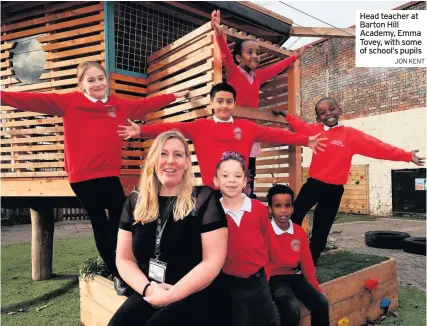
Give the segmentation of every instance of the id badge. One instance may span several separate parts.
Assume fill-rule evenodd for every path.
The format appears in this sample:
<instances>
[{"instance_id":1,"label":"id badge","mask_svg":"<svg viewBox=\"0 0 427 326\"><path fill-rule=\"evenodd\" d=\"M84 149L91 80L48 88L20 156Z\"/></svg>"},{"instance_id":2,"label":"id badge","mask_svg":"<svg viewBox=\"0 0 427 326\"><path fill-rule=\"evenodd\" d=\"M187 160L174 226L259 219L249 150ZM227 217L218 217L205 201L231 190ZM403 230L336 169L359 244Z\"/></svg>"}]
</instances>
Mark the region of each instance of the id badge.
<instances>
[{"instance_id":1,"label":"id badge","mask_svg":"<svg viewBox=\"0 0 427 326\"><path fill-rule=\"evenodd\" d=\"M150 259L149 266L149 278L160 283L164 283L165 279L166 269L167 264L164 262L154 259Z\"/></svg>"}]
</instances>

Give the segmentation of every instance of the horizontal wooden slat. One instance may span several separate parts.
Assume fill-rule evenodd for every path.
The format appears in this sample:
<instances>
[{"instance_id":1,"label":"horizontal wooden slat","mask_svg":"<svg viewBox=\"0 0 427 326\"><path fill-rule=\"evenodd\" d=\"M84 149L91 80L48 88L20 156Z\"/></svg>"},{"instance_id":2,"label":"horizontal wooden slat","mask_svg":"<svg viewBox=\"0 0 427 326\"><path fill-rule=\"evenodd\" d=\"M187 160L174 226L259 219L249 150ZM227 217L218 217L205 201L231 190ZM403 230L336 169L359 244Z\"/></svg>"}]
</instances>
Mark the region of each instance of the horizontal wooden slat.
<instances>
[{"instance_id":1,"label":"horizontal wooden slat","mask_svg":"<svg viewBox=\"0 0 427 326\"><path fill-rule=\"evenodd\" d=\"M168 88L158 92L153 93L153 95L159 95L163 94L179 92L179 91L186 90L192 87L198 86L198 85L213 81L213 72L209 72L204 75L188 81Z\"/></svg>"},{"instance_id":2,"label":"horizontal wooden slat","mask_svg":"<svg viewBox=\"0 0 427 326\"><path fill-rule=\"evenodd\" d=\"M1 71L0 72L0 77L12 76L13 74L12 70L9 67L8 69Z\"/></svg>"},{"instance_id":3,"label":"horizontal wooden slat","mask_svg":"<svg viewBox=\"0 0 427 326\"><path fill-rule=\"evenodd\" d=\"M94 5L76 9L69 10L61 13L53 14L49 14L44 17L28 20L12 24L4 24L1 28L1 32L4 33L15 30L20 29L27 27L44 24L50 22L66 18L75 17L81 15L103 10L102 4L98 4Z\"/></svg>"},{"instance_id":4,"label":"horizontal wooden slat","mask_svg":"<svg viewBox=\"0 0 427 326\"><path fill-rule=\"evenodd\" d=\"M110 75L110 79L112 80L119 81L128 82L134 84L144 85L144 86L148 84L148 80L143 78L139 78L115 73L111 73Z\"/></svg>"},{"instance_id":5,"label":"horizontal wooden slat","mask_svg":"<svg viewBox=\"0 0 427 326\"><path fill-rule=\"evenodd\" d=\"M148 87L148 91L151 93L163 88L174 85L175 84L181 81L188 79L188 78L197 76L210 70L213 68L213 59L210 59L205 63L194 68L187 70L184 72L175 76L160 82L153 84L152 84Z\"/></svg>"},{"instance_id":6,"label":"horizontal wooden slat","mask_svg":"<svg viewBox=\"0 0 427 326\"><path fill-rule=\"evenodd\" d=\"M55 31L59 31L59 30L90 23L101 21L104 19L104 12L99 13L99 14L83 18L77 19L72 20L60 23L53 24L18 32L13 33L4 35L2 35L2 40L5 41L16 39L23 37L27 37L33 35Z\"/></svg>"},{"instance_id":7,"label":"horizontal wooden slat","mask_svg":"<svg viewBox=\"0 0 427 326\"><path fill-rule=\"evenodd\" d=\"M289 177L279 177L261 178L263 177L259 178L256 177L255 180L258 183L289 183Z\"/></svg>"},{"instance_id":8,"label":"horizontal wooden slat","mask_svg":"<svg viewBox=\"0 0 427 326\"><path fill-rule=\"evenodd\" d=\"M266 168L262 169L262 168L256 170L257 175L267 174L284 173L289 173L289 167L283 167L279 168Z\"/></svg>"},{"instance_id":9,"label":"horizontal wooden slat","mask_svg":"<svg viewBox=\"0 0 427 326\"><path fill-rule=\"evenodd\" d=\"M142 87L133 86L129 85L116 83L115 81L111 81L110 84L110 88L113 89L117 90L121 90L129 92L139 93L139 94L143 95L147 93L147 89Z\"/></svg>"},{"instance_id":10,"label":"horizontal wooden slat","mask_svg":"<svg viewBox=\"0 0 427 326\"><path fill-rule=\"evenodd\" d=\"M147 71L150 74L166 65L171 63L177 60L182 57L187 55L201 48L203 48L212 44L213 44L212 37L208 35L207 36L203 38L199 41L187 47L172 55L167 57L156 63L150 66Z\"/></svg>"},{"instance_id":11,"label":"horizontal wooden slat","mask_svg":"<svg viewBox=\"0 0 427 326\"><path fill-rule=\"evenodd\" d=\"M12 91L31 91L49 88L56 87L71 85L76 85L77 83L77 78L71 78L69 79L65 79L54 81L49 81L49 82L30 84L32 85L19 86L11 88Z\"/></svg>"},{"instance_id":12,"label":"horizontal wooden slat","mask_svg":"<svg viewBox=\"0 0 427 326\"><path fill-rule=\"evenodd\" d=\"M15 112L6 114L2 114L1 118L4 119L25 118L23 117L45 116L48 114L45 114L36 112L32 112L26 111L24 112Z\"/></svg>"},{"instance_id":13,"label":"horizontal wooden slat","mask_svg":"<svg viewBox=\"0 0 427 326\"><path fill-rule=\"evenodd\" d=\"M45 154L33 154L25 155L21 154L7 155L1 155L0 157L1 161L7 161L14 160L18 161L29 160L51 160L60 159L60 160L64 159L64 154L62 153L47 153L49 154L43 153Z\"/></svg>"},{"instance_id":14,"label":"horizontal wooden slat","mask_svg":"<svg viewBox=\"0 0 427 326\"><path fill-rule=\"evenodd\" d=\"M41 75L40 80L47 79L56 78L60 77L71 76L75 77L77 72L75 68L73 69L62 70L54 71L50 71L46 72Z\"/></svg>"},{"instance_id":15,"label":"horizontal wooden slat","mask_svg":"<svg viewBox=\"0 0 427 326\"><path fill-rule=\"evenodd\" d=\"M207 97L196 101L193 101L186 103L161 110L151 113L147 114L144 118L145 121L162 118L172 114L174 114L187 110L189 110L208 105L209 103L209 98Z\"/></svg>"},{"instance_id":16,"label":"horizontal wooden slat","mask_svg":"<svg viewBox=\"0 0 427 326\"><path fill-rule=\"evenodd\" d=\"M67 60L55 62L50 62L45 64L44 68L47 69L61 68L62 67L77 65L83 62L90 61L105 61L105 56L103 52L102 54L94 55L76 59Z\"/></svg>"},{"instance_id":17,"label":"horizontal wooden slat","mask_svg":"<svg viewBox=\"0 0 427 326\"><path fill-rule=\"evenodd\" d=\"M162 70L150 75L147 80L150 84L162 78L166 77L182 70L198 63L209 58L213 57L213 50L212 48L208 48L203 50L200 54L194 56L184 61L174 65Z\"/></svg>"},{"instance_id":18,"label":"horizontal wooden slat","mask_svg":"<svg viewBox=\"0 0 427 326\"><path fill-rule=\"evenodd\" d=\"M262 153L257 156L257 158L260 157L269 157L276 156L289 155L289 150L285 149L283 149L281 150L263 151Z\"/></svg>"},{"instance_id":19,"label":"horizontal wooden slat","mask_svg":"<svg viewBox=\"0 0 427 326\"><path fill-rule=\"evenodd\" d=\"M0 144L20 144L29 143L44 142L59 141L63 141L65 136L61 135L57 135L55 136L50 136L34 137L16 138L6 139L2 139L0 140Z\"/></svg>"},{"instance_id":20,"label":"horizontal wooden slat","mask_svg":"<svg viewBox=\"0 0 427 326\"><path fill-rule=\"evenodd\" d=\"M166 118L161 121L168 122L174 122L185 121L200 118L201 118L211 115L210 110L206 109L198 109L200 110L195 110L188 113L180 114L182 115Z\"/></svg>"},{"instance_id":21,"label":"horizontal wooden slat","mask_svg":"<svg viewBox=\"0 0 427 326\"><path fill-rule=\"evenodd\" d=\"M64 162L44 162L40 163L33 162L29 163L23 163L3 164L2 162L2 169L13 168L26 168L30 169L37 168L59 168L64 167Z\"/></svg>"},{"instance_id":22,"label":"horizontal wooden slat","mask_svg":"<svg viewBox=\"0 0 427 326\"><path fill-rule=\"evenodd\" d=\"M99 42L103 42L104 40L104 33L99 33L99 34L86 37L78 38L61 42L54 43L43 45L43 49L46 53L47 52L55 50L62 50L71 47L73 47L81 45L86 45L92 43Z\"/></svg>"},{"instance_id":23,"label":"horizontal wooden slat","mask_svg":"<svg viewBox=\"0 0 427 326\"><path fill-rule=\"evenodd\" d=\"M71 57L90 53L101 52L105 50L105 48L104 44L100 44L100 45L87 46L76 49L65 51L50 53L46 56L46 61L56 60Z\"/></svg>"},{"instance_id":24,"label":"horizontal wooden slat","mask_svg":"<svg viewBox=\"0 0 427 326\"><path fill-rule=\"evenodd\" d=\"M2 128L3 127L12 127L21 126L36 125L51 124L60 123L62 122L62 118L49 118L45 119L38 119L21 121L17 121L5 122L1 123Z\"/></svg>"},{"instance_id":25,"label":"horizontal wooden slat","mask_svg":"<svg viewBox=\"0 0 427 326\"><path fill-rule=\"evenodd\" d=\"M2 43L0 49L1 47L1 51L4 51L9 50L13 48L16 42L4 42L6 43Z\"/></svg>"},{"instance_id":26,"label":"horizontal wooden slat","mask_svg":"<svg viewBox=\"0 0 427 326\"><path fill-rule=\"evenodd\" d=\"M37 172L5 172L0 174L1 178L20 177L56 177L67 176L67 173L64 171L39 171Z\"/></svg>"},{"instance_id":27,"label":"horizontal wooden slat","mask_svg":"<svg viewBox=\"0 0 427 326\"><path fill-rule=\"evenodd\" d=\"M11 56L11 52L8 51L0 54L0 58L1 60L10 58Z\"/></svg>"},{"instance_id":28,"label":"horizontal wooden slat","mask_svg":"<svg viewBox=\"0 0 427 326\"><path fill-rule=\"evenodd\" d=\"M27 20L31 17L41 15L45 15L51 12L60 11L69 8L88 3L85 1L69 1L64 2L49 4L49 6L45 6L43 2L38 2L44 5L43 6L22 12L11 15L1 20L3 24L12 22L13 21L20 21Z\"/></svg>"},{"instance_id":29,"label":"horizontal wooden slat","mask_svg":"<svg viewBox=\"0 0 427 326\"><path fill-rule=\"evenodd\" d=\"M188 44L188 42L195 38L199 37L199 36L212 30L211 24L210 23L206 23L206 24L189 33L188 34L172 43L158 51L157 51L151 55L147 58L147 62L150 63L157 59L174 50L181 46Z\"/></svg>"},{"instance_id":30,"label":"horizontal wooden slat","mask_svg":"<svg viewBox=\"0 0 427 326\"><path fill-rule=\"evenodd\" d=\"M95 32L104 30L104 22L102 21L98 24L87 27L83 27L78 29L73 29L72 31L68 31L64 32L41 36L36 39L41 43L56 41L63 39L85 35L94 33Z\"/></svg>"},{"instance_id":31,"label":"horizontal wooden slat","mask_svg":"<svg viewBox=\"0 0 427 326\"><path fill-rule=\"evenodd\" d=\"M288 164L288 158L280 158L278 159L268 159L262 160L258 159L256 160L257 168L260 167L268 165L276 165L281 164L279 165Z\"/></svg>"},{"instance_id":32,"label":"horizontal wooden slat","mask_svg":"<svg viewBox=\"0 0 427 326\"><path fill-rule=\"evenodd\" d=\"M0 151L1 153L14 152L24 152L51 151L64 150L64 144L58 144L52 145L42 144L44 145L24 146L9 146L11 147L4 146L0 147Z\"/></svg>"}]
</instances>

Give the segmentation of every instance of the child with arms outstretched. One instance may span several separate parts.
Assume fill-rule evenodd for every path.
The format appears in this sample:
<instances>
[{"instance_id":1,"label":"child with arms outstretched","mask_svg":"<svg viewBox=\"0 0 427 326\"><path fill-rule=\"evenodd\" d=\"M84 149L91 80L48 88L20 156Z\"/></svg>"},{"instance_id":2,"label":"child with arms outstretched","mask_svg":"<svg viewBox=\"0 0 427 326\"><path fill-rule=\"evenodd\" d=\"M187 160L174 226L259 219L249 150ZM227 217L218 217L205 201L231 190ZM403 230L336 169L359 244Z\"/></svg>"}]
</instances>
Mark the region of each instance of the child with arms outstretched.
<instances>
[{"instance_id":1,"label":"child with arms outstretched","mask_svg":"<svg viewBox=\"0 0 427 326\"><path fill-rule=\"evenodd\" d=\"M309 136L321 133L322 137L327 137L327 146L323 152L313 153L312 161L310 165L309 177L296 198L293 218L294 223L300 225L308 211L317 204L314 212L312 234L310 245L312 255L315 265L326 245L328 236L338 210L344 190L344 186L347 182L353 155L358 154L373 158L395 161L412 162L420 166L424 166L425 158L416 156L417 150L409 152L385 143L356 129L342 125L339 121L342 111L337 102L334 98L326 97L318 101L315 107L316 116L318 123L310 124L295 116L288 114L287 110L272 112L284 116L295 131Z\"/></svg>"}]
</instances>

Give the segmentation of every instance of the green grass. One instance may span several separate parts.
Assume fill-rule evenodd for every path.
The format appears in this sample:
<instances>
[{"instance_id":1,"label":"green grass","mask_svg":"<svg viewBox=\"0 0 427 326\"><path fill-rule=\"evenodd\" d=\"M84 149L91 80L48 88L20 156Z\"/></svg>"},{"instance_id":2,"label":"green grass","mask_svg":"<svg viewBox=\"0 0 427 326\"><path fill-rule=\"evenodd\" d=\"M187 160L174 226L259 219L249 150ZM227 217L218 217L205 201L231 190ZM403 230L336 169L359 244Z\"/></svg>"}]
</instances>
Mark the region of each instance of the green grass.
<instances>
[{"instance_id":1,"label":"green grass","mask_svg":"<svg viewBox=\"0 0 427 326\"><path fill-rule=\"evenodd\" d=\"M3 326L74 326L79 325L79 305L78 268L86 259L98 256L92 237L71 239L54 240L54 260L53 265L55 277L49 280L36 282L31 280L31 252L30 244L23 244L2 246L2 267L1 274L2 296L1 321ZM334 254L320 257L317 273L320 284L335 278L378 263L388 258L344 252L339 252ZM381 322L381 325L393 325L412 326L425 325L425 312L426 294L411 288L399 288L399 300L400 306L397 311L398 317L391 316ZM16 314L9 315L11 312Z\"/></svg>"},{"instance_id":2,"label":"green grass","mask_svg":"<svg viewBox=\"0 0 427 326\"><path fill-rule=\"evenodd\" d=\"M53 270L55 277L49 280L36 282L31 280L31 249L30 244L23 244L2 246L2 261L1 278L2 292L1 323L5 326L75 326L79 324L79 302L78 271L79 265L88 258L97 256L98 254L92 237L60 240L54 240ZM48 306L38 311L37 308ZM16 312L12 316L7 313Z\"/></svg>"},{"instance_id":3,"label":"green grass","mask_svg":"<svg viewBox=\"0 0 427 326\"><path fill-rule=\"evenodd\" d=\"M341 276L349 274L353 272L373 265L389 259L390 258L377 256L361 254L357 253L345 252L339 252L332 254L320 257L317 267L316 265L316 273L319 283L323 283Z\"/></svg>"},{"instance_id":4,"label":"green grass","mask_svg":"<svg viewBox=\"0 0 427 326\"><path fill-rule=\"evenodd\" d=\"M397 317L393 316L392 314L388 314L387 318L379 323L379 325L384 326L426 326L426 293L420 291L415 288L411 287L399 287L399 307L396 311Z\"/></svg>"}]
</instances>

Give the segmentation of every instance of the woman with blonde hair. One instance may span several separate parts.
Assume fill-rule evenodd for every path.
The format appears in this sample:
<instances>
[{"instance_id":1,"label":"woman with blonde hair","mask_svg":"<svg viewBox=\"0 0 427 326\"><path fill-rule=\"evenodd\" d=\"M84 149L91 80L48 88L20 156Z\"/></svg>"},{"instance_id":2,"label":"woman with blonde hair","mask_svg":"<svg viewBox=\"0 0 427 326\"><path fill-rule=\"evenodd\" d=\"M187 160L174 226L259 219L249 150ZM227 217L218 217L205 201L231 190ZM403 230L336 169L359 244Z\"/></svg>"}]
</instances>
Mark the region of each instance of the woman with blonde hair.
<instances>
[{"instance_id":1,"label":"woman with blonde hair","mask_svg":"<svg viewBox=\"0 0 427 326\"><path fill-rule=\"evenodd\" d=\"M223 314L225 309L219 306L226 302L221 280L218 276L224 264L227 248L227 224L224 212L213 190L207 186L193 187L195 182L188 145L182 134L173 130L160 134L153 143L147 155L139 186L139 191L132 192L125 203L121 217L117 251L117 266L123 278L135 291L123 304L111 319L109 326L156 325L224 325Z\"/></svg>"},{"instance_id":2,"label":"woman with blonde hair","mask_svg":"<svg viewBox=\"0 0 427 326\"><path fill-rule=\"evenodd\" d=\"M120 295L126 294L127 288L120 277L115 264L115 252L120 215L125 201L125 195L119 178L121 163L122 140L116 133L117 126L123 124L127 118L136 119L142 119L147 113L155 111L188 94L188 91L132 100L120 98L113 94L107 95L109 88L108 81L104 67L99 62L83 62L77 68L78 91L74 91L66 93L38 93L1 91L1 105L7 105L18 109L63 117L64 131L65 167L71 187L85 209L91 221L97 248L106 265L114 277L114 283L116 291ZM108 218L104 210L108 209Z\"/></svg>"}]
</instances>

